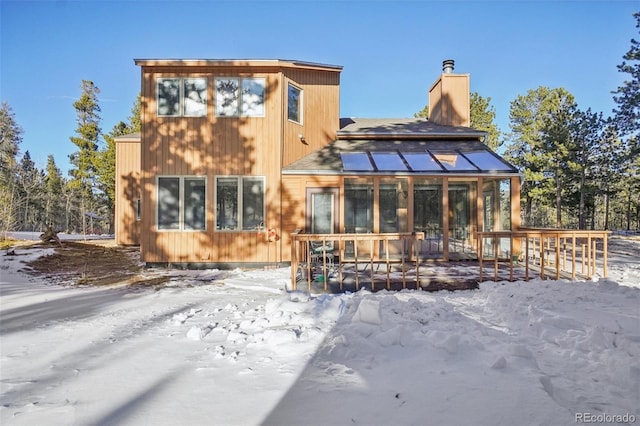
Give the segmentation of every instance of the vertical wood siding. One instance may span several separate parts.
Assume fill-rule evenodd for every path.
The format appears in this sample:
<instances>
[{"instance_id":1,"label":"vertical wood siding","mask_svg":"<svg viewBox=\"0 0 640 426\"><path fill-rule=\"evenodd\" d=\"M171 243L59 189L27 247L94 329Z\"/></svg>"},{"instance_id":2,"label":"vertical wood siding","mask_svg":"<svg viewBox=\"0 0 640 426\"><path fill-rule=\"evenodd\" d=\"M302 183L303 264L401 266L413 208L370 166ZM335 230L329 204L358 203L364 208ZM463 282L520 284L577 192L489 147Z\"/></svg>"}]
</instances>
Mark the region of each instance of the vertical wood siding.
<instances>
[{"instance_id":1,"label":"vertical wood siding","mask_svg":"<svg viewBox=\"0 0 640 426\"><path fill-rule=\"evenodd\" d=\"M283 154L283 143L288 144L295 133L295 142L299 144L298 133L305 133L314 146L287 153L289 159L296 159L332 140L338 127L338 72L326 72L311 70L295 70L289 78L284 78L281 68L229 67L188 67L142 66L142 73L142 163L143 207L145 211L141 225L142 261L154 263L194 263L283 262L282 248L285 241L281 217L292 217L304 204L304 197L298 200L281 191L281 173ZM263 231L220 232L215 230L215 176L265 176L266 214ZM156 231L156 177L162 175L189 176L205 176L207 188L206 209L206 231ZM265 77L265 117L215 117L214 77ZM157 77L207 77L207 117L157 117L156 82ZM290 78L304 90L304 132L292 123L286 123L286 82ZM280 238L278 242L267 242L266 231L273 227ZM326 95L329 102L328 107L322 100Z\"/></svg>"},{"instance_id":2,"label":"vertical wood siding","mask_svg":"<svg viewBox=\"0 0 640 426\"><path fill-rule=\"evenodd\" d=\"M122 245L138 245L140 236L140 222L136 220L136 207L137 201L140 197L140 187L139 183L140 175L140 143L137 141L117 141L116 146L115 195L115 229L116 243Z\"/></svg>"}]
</instances>

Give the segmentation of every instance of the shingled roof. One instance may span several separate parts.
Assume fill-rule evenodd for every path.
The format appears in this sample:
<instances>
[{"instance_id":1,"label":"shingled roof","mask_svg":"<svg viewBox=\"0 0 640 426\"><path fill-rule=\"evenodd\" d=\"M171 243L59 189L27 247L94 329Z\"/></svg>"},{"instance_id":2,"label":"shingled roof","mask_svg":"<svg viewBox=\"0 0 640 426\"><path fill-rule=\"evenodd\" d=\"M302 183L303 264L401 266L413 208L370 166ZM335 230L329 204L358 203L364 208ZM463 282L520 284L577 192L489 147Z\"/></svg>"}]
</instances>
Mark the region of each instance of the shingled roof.
<instances>
[{"instance_id":1,"label":"shingled roof","mask_svg":"<svg viewBox=\"0 0 640 426\"><path fill-rule=\"evenodd\" d=\"M508 175L518 174L517 169L492 152L482 141L487 133L466 127L438 125L425 119L362 119L344 118L340 120L341 127L337 134L337 140L283 168L283 174L334 174L355 175L378 174L410 174L429 175L449 173ZM426 158L432 158L432 154L445 152L462 157L468 154L483 153L486 164L474 164L467 170L454 170L444 167L433 170L414 170L407 161L407 157L417 154L424 154ZM359 153L365 154L371 161L371 170L345 170L342 154ZM390 153L406 164L401 170L381 170L375 162L375 153ZM465 157L461 161L469 160Z\"/></svg>"},{"instance_id":2,"label":"shingled roof","mask_svg":"<svg viewBox=\"0 0 640 426\"><path fill-rule=\"evenodd\" d=\"M364 137L369 138L388 138L392 137L413 138L440 137L446 138L451 137L483 138L487 133L469 127L457 126L448 126L435 123L423 118L340 118L340 129L337 133L338 139L360 138Z\"/></svg>"}]
</instances>

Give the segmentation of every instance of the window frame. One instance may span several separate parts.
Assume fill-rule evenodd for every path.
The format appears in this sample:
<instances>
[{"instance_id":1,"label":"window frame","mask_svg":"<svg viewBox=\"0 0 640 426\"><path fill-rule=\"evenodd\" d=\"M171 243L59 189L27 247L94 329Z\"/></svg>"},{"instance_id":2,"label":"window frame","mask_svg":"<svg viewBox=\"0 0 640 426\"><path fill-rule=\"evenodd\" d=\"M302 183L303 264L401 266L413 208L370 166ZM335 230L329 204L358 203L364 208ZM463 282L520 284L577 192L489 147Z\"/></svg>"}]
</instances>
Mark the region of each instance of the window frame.
<instances>
[{"instance_id":1,"label":"window frame","mask_svg":"<svg viewBox=\"0 0 640 426\"><path fill-rule=\"evenodd\" d=\"M207 232L207 208L208 180L206 176L200 175L157 175L156 180L155 220L155 230L159 232ZM201 228L187 228L185 225L185 180L200 180L204 182L204 204L202 207L204 211L204 226ZM161 228L159 223L160 215L160 179L178 179L178 218L177 227L173 228Z\"/></svg>"},{"instance_id":2,"label":"window frame","mask_svg":"<svg viewBox=\"0 0 640 426\"><path fill-rule=\"evenodd\" d=\"M214 178L215 192L214 196L215 210L215 215L214 232L255 232L264 227L264 222L266 215L266 177L254 175L219 175ZM235 179L236 197L236 224L234 228L225 228L221 229L219 226L218 213L218 197L219 193L218 188L218 181L225 178L226 180ZM257 227L249 229L244 229L244 182L251 179L258 180L262 183L262 209L261 215L262 219Z\"/></svg>"},{"instance_id":3,"label":"window frame","mask_svg":"<svg viewBox=\"0 0 640 426\"><path fill-rule=\"evenodd\" d=\"M227 76L218 76L214 78L214 113L215 117L226 118L237 118L241 117L246 118L260 118L265 117L266 113L265 97L266 89L266 77L249 77ZM218 95L218 81L236 81L237 85L234 103L235 103L234 110L235 112L231 114L222 114L219 112ZM245 94L245 83L250 81L258 81L262 82L262 92L261 96L262 100L262 108L261 114L245 114L245 104L244 100Z\"/></svg>"},{"instance_id":4,"label":"window frame","mask_svg":"<svg viewBox=\"0 0 640 426\"><path fill-rule=\"evenodd\" d=\"M304 117L303 110L304 104L303 100L304 96L303 94L304 92L302 88L288 81L287 90L287 120L294 123L302 125L303 123L303 115ZM298 91L298 96L297 109L298 115L297 119L291 118L291 110L289 106L291 101L290 92L291 88Z\"/></svg>"},{"instance_id":5,"label":"window frame","mask_svg":"<svg viewBox=\"0 0 640 426\"><path fill-rule=\"evenodd\" d=\"M156 117L164 118L181 117L193 117L197 118L202 117L207 117L208 113L208 95L209 81L208 77L202 76L174 77L156 76L156 91L155 95L156 101ZM204 113L200 114L187 114L185 110L186 106L185 99L185 85L188 80L204 80L205 87L204 88ZM178 80L178 106L175 114L160 114L160 89L161 82L167 80Z\"/></svg>"}]
</instances>

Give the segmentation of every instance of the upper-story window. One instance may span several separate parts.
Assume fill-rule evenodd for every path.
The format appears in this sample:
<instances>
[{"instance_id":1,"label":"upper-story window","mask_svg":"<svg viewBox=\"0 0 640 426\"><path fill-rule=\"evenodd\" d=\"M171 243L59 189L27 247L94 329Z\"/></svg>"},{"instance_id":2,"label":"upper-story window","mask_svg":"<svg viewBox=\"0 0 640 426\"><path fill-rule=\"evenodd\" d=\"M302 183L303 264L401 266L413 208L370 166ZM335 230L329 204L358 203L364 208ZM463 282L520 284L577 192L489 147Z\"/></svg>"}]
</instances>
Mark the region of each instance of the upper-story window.
<instances>
[{"instance_id":1,"label":"upper-story window","mask_svg":"<svg viewBox=\"0 0 640 426\"><path fill-rule=\"evenodd\" d=\"M289 83L288 88L288 119L297 123L302 123L302 89L299 88Z\"/></svg>"},{"instance_id":2,"label":"upper-story window","mask_svg":"<svg viewBox=\"0 0 640 426\"><path fill-rule=\"evenodd\" d=\"M264 108L265 78L215 78L216 116L226 116L235 117L239 116L252 117L260 117L264 116Z\"/></svg>"},{"instance_id":3,"label":"upper-story window","mask_svg":"<svg viewBox=\"0 0 640 426\"><path fill-rule=\"evenodd\" d=\"M157 78L157 112L158 116L190 116L195 117L206 116L207 112L207 78Z\"/></svg>"}]
</instances>

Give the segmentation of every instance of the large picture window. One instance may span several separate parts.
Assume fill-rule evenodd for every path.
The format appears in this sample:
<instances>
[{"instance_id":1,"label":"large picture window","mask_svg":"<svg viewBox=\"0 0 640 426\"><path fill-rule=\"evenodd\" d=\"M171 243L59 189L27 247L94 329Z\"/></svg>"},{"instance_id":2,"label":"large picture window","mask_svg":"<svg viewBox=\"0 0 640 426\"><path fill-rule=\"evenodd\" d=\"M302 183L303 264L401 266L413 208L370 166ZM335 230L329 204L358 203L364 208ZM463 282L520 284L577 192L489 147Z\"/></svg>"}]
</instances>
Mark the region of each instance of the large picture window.
<instances>
[{"instance_id":1,"label":"large picture window","mask_svg":"<svg viewBox=\"0 0 640 426\"><path fill-rule=\"evenodd\" d=\"M289 83L288 88L288 102L287 106L288 116L287 114L288 119L297 123L302 123L302 89L299 88Z\"/></svg>"},{"instance_id":2,"label":"large picture window","mask_svg":"<svg viewBox=\"0 0 640 426\"><path fill-rule=\"evenodd\" d=\"M263 177L249 176L242 177L216 177L216 230L239 231L246 231L259 229L263 226L265 211L265 186Z\"/></svg>"},{"instance_id":3,"label":"large picture window","mask_svg":"<svg viewBox=\"0 0 640 426\"><path fill-rule=\"evenodd\" d=\"M173 177L158 177L157 184L157 230L206 230L206 178L202 177Z\"/></svg>"},{"instance_id":4,"label":"large picture window","mask_svg":"<svg viewBox=\"0 0 640 426\"><path fill-rule=\"evenodd\" d=\"M158 116L191 116L195 117L206 116L207 112L207 78L158 78L157 83L157 112Z\"/></svg>"},{"instance_id":5,"label":"large picture window","mask_svg":"<svg viewBox=\"0 0 640 426\"><path fill-rule=\"evenodd\" d=\"M216 94L216 115L235 117L239 116L252 117L260 117L264 116L264 104L265 82L265 78L219 78L215 80Z\"/></svg>"}]
</instances>

